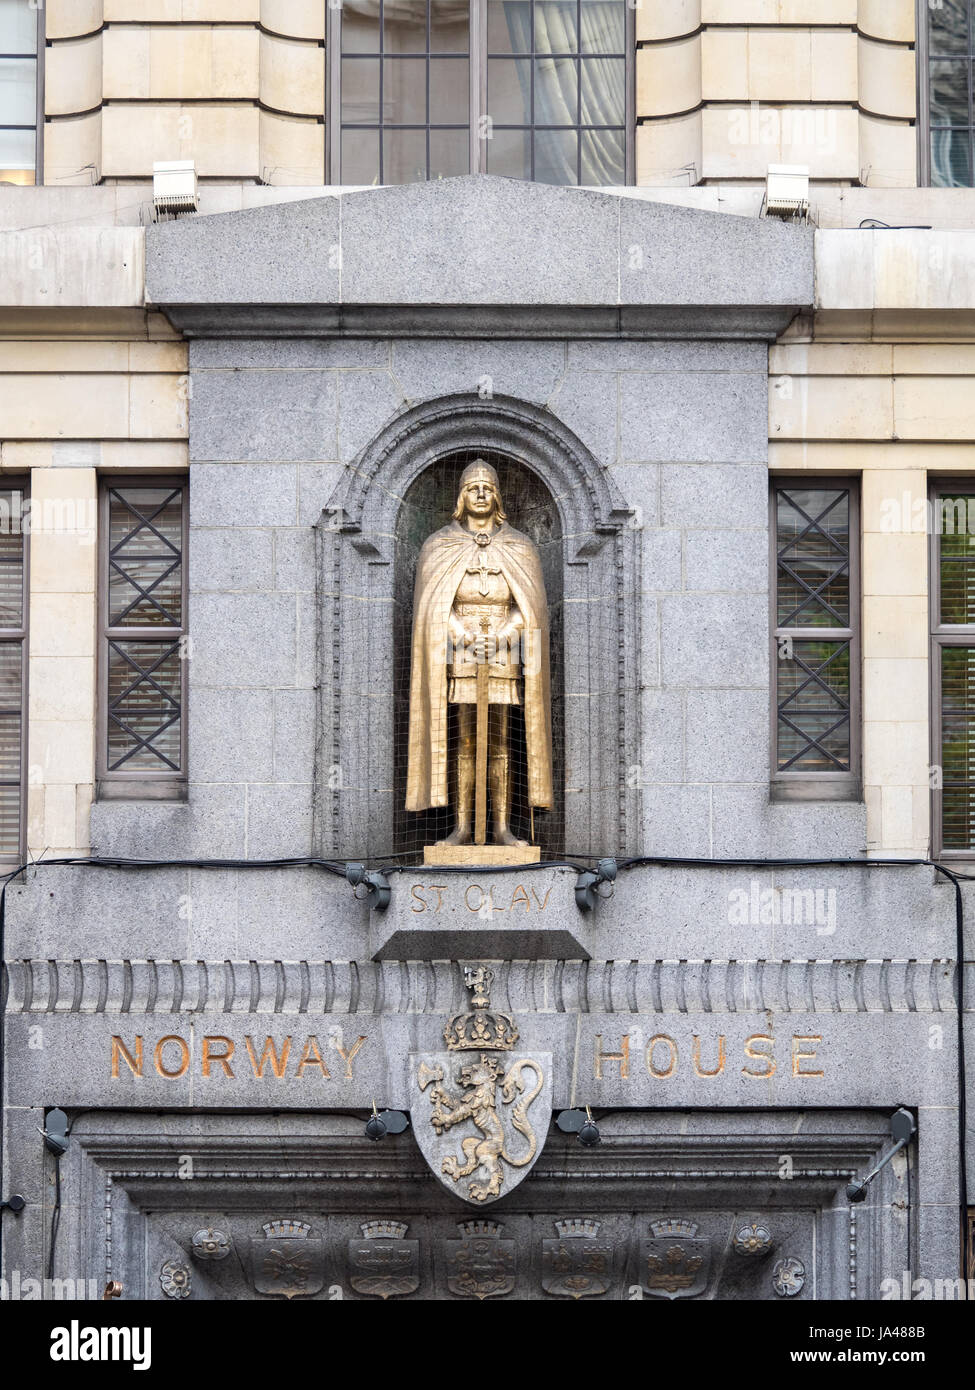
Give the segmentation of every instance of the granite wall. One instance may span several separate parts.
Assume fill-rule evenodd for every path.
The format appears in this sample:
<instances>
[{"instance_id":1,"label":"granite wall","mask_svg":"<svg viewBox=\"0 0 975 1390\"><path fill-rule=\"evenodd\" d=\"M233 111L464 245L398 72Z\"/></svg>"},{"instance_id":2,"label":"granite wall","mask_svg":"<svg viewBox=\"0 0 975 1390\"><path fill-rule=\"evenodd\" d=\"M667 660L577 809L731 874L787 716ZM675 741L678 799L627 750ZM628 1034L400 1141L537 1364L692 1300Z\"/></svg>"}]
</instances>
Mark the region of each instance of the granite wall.
<instances>
[{"instance_id":1,"label":"granite wall","mask_svg":"<svg viewBox=\"0 0 975 1390\"><path fill-rule=\"evenodd\" d=\"M605 1143L588 1155L554 1130L528 1178L501 1195L496 1218L527 1251L514 1297L550 1296L545 1249L557 1219L600 1223L614 1253L605 1297L635 1297L652 1252L622 1238L622 1225L683 1222L681 1239L707 1243L716 1278L686 1297L867 1297L904 1272L948 1279L957 1269L958 1142L953 890L925 866L653 865L625 868L588 914L577 907L573 868L449 875L397 865L384 912L323 868L254 866L254 861L344 853L321 832L321 768L334 762L334 723L370 821L392 793L371 775L381 722L356 719L356 704L391 699L380 669L372 689L344 680L357 645L382 641L368 586L330 591L315 536L341 534L380 587L385 524L408 481L437 455L420 426L447 413L483 432L518 419L563 515L570 600L596 599L582 625L589 659L566 663L568 690L581 708L612 692L616 723L569 714L601 796L588 803L591 853L721 860L861 857L866 845L862 803L772 803L769 794L767 345L813 297L811 239L804 230L575 191L465 178L160 225L148 237L148 295L191 338L189 792L186 803L101 802L92 815L93 853L142 859L253 861L212 867L38 867L7 892L7 1187L29 1197L23 1218L5 1222L7 1270L37 1270L49 1235L51 1163L35 1135L46 1106L93 1109L71 1139L60 1259L70 1278L118 1277L147 1296L173 1296L159 1276L167 1263L192 1270L192 1297L266 1296L252 1247L264 1222L301 1221L319 1298L357 1296L345 1255L362 1222L409 1223L369 1239L420 1241L421 1296L458 1297L442 1262L455 1223L484 1215L429 1174L410 1131L372 1147L361 1136L373 1099L429 1126L429 1096L416 1092L417 1056L436 1056L447 1016L465 1008L463 963L493 962L492 1007L510 1012L524 1049L546 1059L551 1109L593 1105ZM885 1151L890 1113L902 1104L918 1116L908 1214L906 1165L891 1165L859 1214L845 1201L845 1183ZM244 1253L231 1282L193 1246L194 1231L213 1227ZM759 1273L734 1246L743 1223L771 1231ZM774 1287L777 1261L802 1265L800 1288ZM580 491L595 521L573 532Z\"/></svg>"}]
</instances>

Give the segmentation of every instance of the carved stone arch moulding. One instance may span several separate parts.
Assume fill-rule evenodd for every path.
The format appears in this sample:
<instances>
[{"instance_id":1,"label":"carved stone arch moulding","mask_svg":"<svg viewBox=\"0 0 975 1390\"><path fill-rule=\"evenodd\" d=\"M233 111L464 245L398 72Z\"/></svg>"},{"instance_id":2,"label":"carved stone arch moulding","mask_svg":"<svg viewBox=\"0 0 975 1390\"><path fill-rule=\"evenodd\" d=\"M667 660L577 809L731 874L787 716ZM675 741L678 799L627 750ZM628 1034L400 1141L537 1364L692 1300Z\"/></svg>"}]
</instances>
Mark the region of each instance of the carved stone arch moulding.
<instances>
[{"instance_id":1,"label":"carved stone arch moulding","mask_svg":"<svg viewBox=\"0 0 975 1390\"><path fill-rule=\"evenodd\" d=\"M461 451L480 450L506 454L539 477L559 510L563 542L565 776L563 788L566 854L638 853L641 820L638 788L628 769L640 763L640 531L608 473L578 438L548 411L511 398L458 394L425 402L397 416L361 453L325 508L317 528L319 705L315 782L315 851L326 857L374 859L391 854L394 843L394 742L393 653L397 520L407 490L426 468Z\"/></svg>"}]
</instances>

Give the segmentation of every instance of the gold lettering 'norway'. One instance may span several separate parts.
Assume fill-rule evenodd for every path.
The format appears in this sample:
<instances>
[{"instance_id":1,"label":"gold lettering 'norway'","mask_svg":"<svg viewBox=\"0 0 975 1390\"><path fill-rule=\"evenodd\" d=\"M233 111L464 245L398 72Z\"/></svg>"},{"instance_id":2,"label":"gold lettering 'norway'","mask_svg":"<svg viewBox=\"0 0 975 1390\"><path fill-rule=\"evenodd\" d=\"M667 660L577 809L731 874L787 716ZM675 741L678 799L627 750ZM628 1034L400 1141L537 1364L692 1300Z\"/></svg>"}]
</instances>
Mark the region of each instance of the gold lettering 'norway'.
<instances>
[{"instance_id":1,"label":"gold lettering 'norway'","mask_svg":"<svg viewBox=\"0 0 975 1390\"><path fill-rule=\"evenodd\" d=\"M167 1034L154 1042L137 1033L130 1038L112 1034L110 1046L110 1076L113 1081L139 1080L152 1072L166 1080L178 1080L192 1070L208 1080L252 1079L268 1084L291 1078L329 1080L333 1077L325 1060L329 1045L341 1060L337 1073L347 1081L355 1080L353 1064L368 1041L367 1035L361 1035L347 1045L337 1042L321 1042L317 1035L273 1037L244 1036L242 1046L234 1038L221 1034L204 1034L197 1049L193 1041L176 1034Z\"/></svg>"}]
</instances>

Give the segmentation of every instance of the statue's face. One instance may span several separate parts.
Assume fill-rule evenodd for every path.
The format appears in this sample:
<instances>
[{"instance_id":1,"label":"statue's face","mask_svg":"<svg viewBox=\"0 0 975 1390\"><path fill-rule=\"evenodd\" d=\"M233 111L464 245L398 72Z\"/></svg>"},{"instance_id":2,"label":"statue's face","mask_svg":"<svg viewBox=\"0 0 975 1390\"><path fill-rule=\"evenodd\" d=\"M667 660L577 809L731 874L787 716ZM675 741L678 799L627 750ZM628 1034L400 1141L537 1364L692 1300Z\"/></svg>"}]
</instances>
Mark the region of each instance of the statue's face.
<instances>
[{"instance_id":1,"label":"statue's face","mask_svg":"<svg viewBox=\"0 0 975 1390\"><path fill-rule=\"evenodd\" d=\"M475 477L470 480L465 487L463 496L465 511L476 518L481 519L492 516L499 507L499 500L493 484L488 478L479 478Z\"/></svg>"}]
</instances>

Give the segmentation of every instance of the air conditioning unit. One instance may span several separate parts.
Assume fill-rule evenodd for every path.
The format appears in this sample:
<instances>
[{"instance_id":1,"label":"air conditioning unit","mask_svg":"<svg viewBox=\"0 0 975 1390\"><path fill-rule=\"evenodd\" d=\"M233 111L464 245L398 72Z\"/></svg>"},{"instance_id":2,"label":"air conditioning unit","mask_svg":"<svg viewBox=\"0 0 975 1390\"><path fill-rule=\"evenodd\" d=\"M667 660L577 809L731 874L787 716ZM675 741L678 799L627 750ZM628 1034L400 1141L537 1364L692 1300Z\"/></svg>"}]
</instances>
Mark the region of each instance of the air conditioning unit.
<instances>
[{"instance_id":1,"label":"air conditioning unit","mask_svg":"<svg viewBox=\"0 0 975 1390\"><path fill-rule=\"evenodd\" d=\"M153 201L156 212L176 215L187 212L196 212L199 206L196 170L194 160L153 162Z\"/></svg>"},{"instance_id":2,"label":"air conditioning unit","mask_svg":"<svg viewBox=\"0 0 975 1390\"><path fill-rule=\"evenodd\" d=\"M765 210L767 216L795 219L806 217L809 209L809 169L805 166L781 165L769 165L767 171Z\"/></svg>"}]
</instances>

